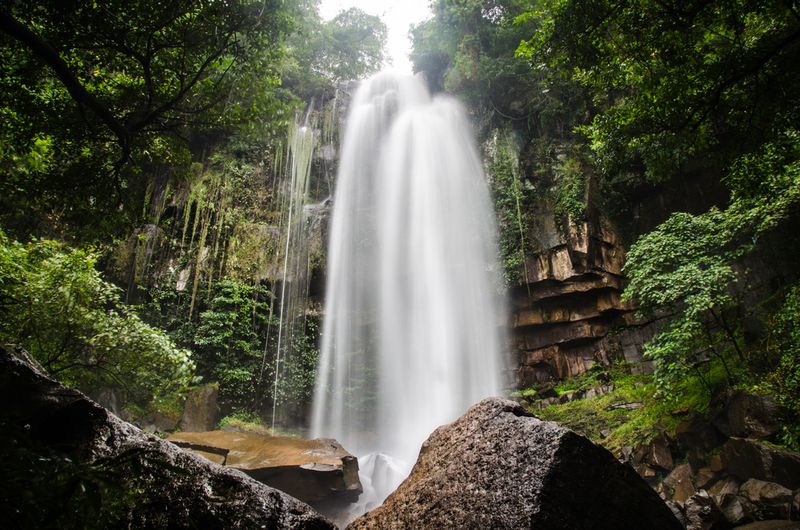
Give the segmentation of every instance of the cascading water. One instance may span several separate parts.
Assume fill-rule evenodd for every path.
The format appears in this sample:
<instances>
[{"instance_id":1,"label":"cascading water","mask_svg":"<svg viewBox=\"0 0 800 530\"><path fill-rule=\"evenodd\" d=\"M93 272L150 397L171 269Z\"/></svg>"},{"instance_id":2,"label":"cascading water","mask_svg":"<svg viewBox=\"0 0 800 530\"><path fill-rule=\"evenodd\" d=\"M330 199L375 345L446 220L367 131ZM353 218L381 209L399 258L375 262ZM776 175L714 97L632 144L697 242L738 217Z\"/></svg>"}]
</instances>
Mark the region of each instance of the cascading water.
<instances>
[{"instance_id":1,"label":"cascading water","mask_svg":"<svg viewBox=\"0 0 800 530\"><path fill-rule=\"evenodd\" d=\"M319 375L312 414L312 435L334 437L360 457L361 477L365 491L356 510L364 511L379 503L407 476L423 441L438 426L453 420L479 399L501 392L501 325L504 308L500 297L494 217L482 167L465 115L455 100L430 97L421 79L383 73L361 84L351 103L341 153L330 232L326 302Z\"/></svg>"}]
</instances>

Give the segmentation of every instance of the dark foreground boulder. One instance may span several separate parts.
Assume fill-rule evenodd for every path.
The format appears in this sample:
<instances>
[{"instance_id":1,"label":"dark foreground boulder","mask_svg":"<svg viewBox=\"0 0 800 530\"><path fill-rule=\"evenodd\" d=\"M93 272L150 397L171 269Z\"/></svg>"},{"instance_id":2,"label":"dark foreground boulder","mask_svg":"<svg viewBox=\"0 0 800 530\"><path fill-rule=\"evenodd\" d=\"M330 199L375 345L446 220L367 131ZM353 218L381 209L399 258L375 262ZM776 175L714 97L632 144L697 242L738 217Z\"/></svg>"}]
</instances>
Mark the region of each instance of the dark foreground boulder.
<instances>
[{"instance_id":1,"label":"dark foreground boulder","mask_svg":"<svg viewBox=\"0 0 800 530\"><path fill-rule=\"evenodd\" d=\"M4 463L0 468L0 517L4 528L54 527L65 528L260 528L332 529L333 525L305 504L279 491L259 483L239 471L222 467L190 454L121 420L77 391L66 387L43 374L21 351L0 346L0 426L3 438Z\"/></svg>"},{"instance_id":2,"label":"dark foreground boulder","mask_svg":"<svg viewBox=\"0 0 800 530\"><path fill-rule=\"evenodd\" d=\"M647 484L629 467L619 463L611 453L573 432L554 423L538 420L516 403L498 398L491 398L480 402L454 423L440 427L425 442L411 474L382 506L355 520L348 528L356 529L433 528L530 528L538 530L622 530L626 529L677 530L683 528L669 508Z\"/></svg>"}]
</instances>

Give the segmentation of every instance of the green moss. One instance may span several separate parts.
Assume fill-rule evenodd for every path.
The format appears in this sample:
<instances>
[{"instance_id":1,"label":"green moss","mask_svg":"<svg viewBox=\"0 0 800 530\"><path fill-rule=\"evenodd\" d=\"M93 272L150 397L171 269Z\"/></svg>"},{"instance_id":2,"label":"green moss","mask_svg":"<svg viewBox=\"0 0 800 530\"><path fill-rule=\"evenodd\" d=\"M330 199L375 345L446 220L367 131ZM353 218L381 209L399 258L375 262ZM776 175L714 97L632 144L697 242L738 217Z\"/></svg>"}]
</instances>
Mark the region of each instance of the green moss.
<instances>
[{"instance_id":1,"label":"green moss","mask_svg":"<svg viewBox=\"0 0 800 530\"><path fill-rule=\"evenodd\" d=\"M149 407L152 411L167 415L171 417L180 418L183 414L183 408L184 396L180 393L173 393L162 396L159 396L150 403Z\"/></svg>"},{"instance_id":2,"label":"green moss","mask_svg":"<svg viewBox=\"0 0 800 530\"><path fill-rule=\"evenodd\" d=\"M537 389L533 388L524 389L515 391L511 393L511 397L524 398L535 398L539 396Z\"/></svg>"},{"instance_id":3,"label":"green moss","mask_svg":"<svg viewBox=\"0 0 800 530\"><path fill-rule=\"evenodd\" d=\"M602 380L614 385L614 390L607 394L592 398L575 400L564 404L552 405L542 410L532 409L533 413L542 419L559 422L613 451L629 446L636 446L648 442L662 430L672 434L689 413L708 413L712 396L696 378L687 378L675 394L667 397L659 391L651 375L635 375L628 373L625 365L621 364L604 371L594 370L561 384L557 389L559 393L588 389ZM724 375L713 369L711 383L724 383ZM633 408L628 409L623 406L631 404Z\"/></svg>"},{"instance_id":4,"label":"green moss","mask_svg":"<svg viewBox=\"0 0 800 530\"><path fill-rule=\"evenodd\" d=\"M123 409L127 416L138 419L144 417L147 413L147 409L144 407L132 402L128 402L130 403L126 403Z\"/></svg>"},{"instance_id":5,"label":"green moss","mask_svg":"<svg viewBox=\"0 0 800 530\"><path fill-rule=\"evenodd\" d=\"M218 429L225 430L230 430L265 435L271 434L270 428L266 425L256 413L244 410L240 410L234 412L223 418L218 423Z\"/></svg>"},{"instance_id":6,"label":"green moss","mask_svg":"<svg viewBox=\"0 0 800 530\"><path fill-rule=\"evenodd\" d=\"M604 385L610 383L614 378L612 375L609 367L597 366L575 377L570 378L560 382L556 385L555 390L559 396L570 392L583 391L595 386ZM620 370L625 370L624 365L620 365Z\"/></svg>"}]
</instances>

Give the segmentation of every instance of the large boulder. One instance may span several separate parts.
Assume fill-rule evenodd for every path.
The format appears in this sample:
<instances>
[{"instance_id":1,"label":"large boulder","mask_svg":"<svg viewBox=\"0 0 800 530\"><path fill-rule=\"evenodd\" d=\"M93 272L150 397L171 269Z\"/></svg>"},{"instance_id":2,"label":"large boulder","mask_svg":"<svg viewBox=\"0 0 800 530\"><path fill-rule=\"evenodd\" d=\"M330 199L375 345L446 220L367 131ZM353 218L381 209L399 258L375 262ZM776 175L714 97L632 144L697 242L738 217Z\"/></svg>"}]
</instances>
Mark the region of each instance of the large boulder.
<instances>
[{"instance_id":1,"label":"large boulder","mask_svg":"<svg viewBox=\"0 0 800 530\"><path fill-rule=\"evenodd\" d=\"M577 434L552 422L539 421L515 402L490 397L474 406L456 422L438 428L423 445L411 474L380 507L355 520L349 528L535 528L539 530L623 529L678 530L682 527L669 508L630 467L619 463L611 453Z\"/></svg>"},{"instance_id":2,"label":"large boulder","mask_svg":"<svg viewBox=\"0 0 800 530\"><path fill-rule=\"evenodd\" d=\"M660 485L665 497L682 504L696 493L696 489L693 482L693 473L690 464L681 464L674 469L663 481Z\"/></svg>"},{"instance_id":3,"label":"large boulder","mask_svg":"<svg viewBox=\"0 0 800 530\"><path fill-rule=\"evenodd\" d=\"M727 521L732 524L736 524L741 522L748 517L748 513L742 499L738 495L740 485L740 481L733 477L727 477L712 486L709 490L709 494L717 507L718 507Z\"/></svg>"},{"instance_id":4,"label":"large boulder","mask_svg":"<svg viewBox=\"0 0 800 530\"><path fill-rule=\"evenodd\" d=\"M691 497L684 503L685 511L685 522L686 530L710 530L725 520L723 515L705 490L700 490Z\"/></svg>"},{"instance_id":5,"label":"large boulder","mask_svg":"<svg viewBox=\"0 0 800 530\"><path fill-rule=\"evenodd\" d=\"M0 424L10 441L4 448L23 456L40 453L48 456L38 464L44 470L54 455L61 455L59 461L68 462L82 472L74 477L75 490L64 490L68 495L61 499L73 513L92 508L107 517L114 517L109 527L130 528L283 528L333 529L332 524L308 506L284 493L260 483L236 470L222 467L186 452L121 420L79 392L66 387L47 376L20 350L0 346L0 399L4 405L0 410ZM39 477L8 476L10 466L5 465L0 480L2 484L20 483L20 489L30 489L19 493L20 502L34 502L32 484L45 482ZM17 509L15 513L3 510L8 527L27 527L19 521L32 516ZM75 505L71 498L78 499L80 488L87 484L100 486L84 494L86 505ZM64 468L53 468L54 476L64 479ZM15 492L4 491L3 503ZM117 484L109 484L108 479L115 479Z\"/></svg>"},{"instance_id":6,"label":"large boulder","mask_svg":"<svg viewBox=\"0 0 800 530\"><path fill-rule=\"evenodd\" d=\"M217 463L240 470L258 481L281 490L305 502L316 503L326 500L355 501L362 490L358 475L358 460L333 439L306 439L260 434L223 431L189 433L175 433L167 438L170 442Z\"/></svg>"},{"instance_id":7,"label":"large boulder","mask_svg":"<svg viewBox=\"0 0 800 530\"><path fill-rule=\"evenodd\" d=\"M724 442L725 438L707 419L699 415L695 415L690 419L681 423L676 430L676 438L679 448L686 453L687 459L695 470L704 466L707 455L710 451L719 446Z\"/></svg>"},{"instance_id":8,"label":"large boulder","mask_svg":"<svg viewBox=\"0 0 800 530\"><path fill-rule=\"evenodd\" d=\"M770 482L774 482L790 489L800 488L800 454L768 445L752 439L731 438L723 445L721 455L723 465L728 472L742 480L753 478Z\"/></svg>"},{"instance_id":9,"label":"large boulder","mask_svg":"<svg viewBox=\"0 0 800 530\"><path fill-rule=\"evenodd\" d=\"M644 459L646 463L653 467L659 468L665 471L671 471L674 467L674 463L668 441L663 432L653 439L647 448L647 452Z\"/></svg>"},{"instance_id":10,"label":"large boulder","mask_svg":"<svg viewBox=\"0 0 800 530\"><path fill-rule=\"evenodd\" d=\"M778 418L778 408L775 402L769 397L741 392L736 392L729 399L725 409L728 430L730 436L743 437L768 438L777 432L780 424Z\"/></svg>"},{"instance_id":11,"label":"large boulder","mask_svg":"<svg viewBox=\"0 0 800 530\"><path fill-rule=\"evenodd\" d=\"M768 517L778 519L789 519L792 511L793 497L793 492L787 488L775 483L762 481L757 479L749 479L740 487L739 495L745 499L747 505L751 507L750 511L760 517Z\"/></svg>"}]
</instances>

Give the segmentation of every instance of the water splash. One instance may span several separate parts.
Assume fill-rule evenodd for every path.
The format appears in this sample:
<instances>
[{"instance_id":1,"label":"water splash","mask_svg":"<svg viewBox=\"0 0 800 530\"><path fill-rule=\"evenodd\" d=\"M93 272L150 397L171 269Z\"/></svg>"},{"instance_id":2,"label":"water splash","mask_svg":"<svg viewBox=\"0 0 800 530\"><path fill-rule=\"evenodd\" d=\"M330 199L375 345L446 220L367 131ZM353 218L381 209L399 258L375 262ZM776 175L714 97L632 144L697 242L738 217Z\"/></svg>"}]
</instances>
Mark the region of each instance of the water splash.
<instances>
[{"instance_id":1,"label":"water splash","mask_svg":"<svg viewBox=\"0 0 800 530\"><path fill-rule=\"evenodd\" d=\"M495 223L481 162L464 112L452 98L431 98L420 79L381 73L360 86L350 106L337 181L330 233L326 303L320 369L312 416L312 435L335 437L360 458L365 493L360 500L361 511L381 502L409 472L423 440L439 425L454 420L474 402L501 391L501 325L504 309L499 296Z\"/></svg>"}]
</instances>

